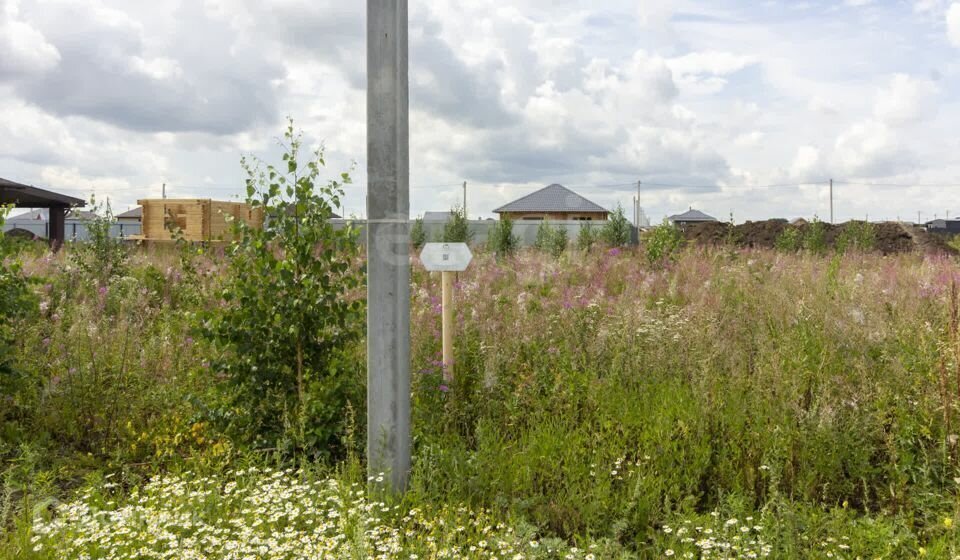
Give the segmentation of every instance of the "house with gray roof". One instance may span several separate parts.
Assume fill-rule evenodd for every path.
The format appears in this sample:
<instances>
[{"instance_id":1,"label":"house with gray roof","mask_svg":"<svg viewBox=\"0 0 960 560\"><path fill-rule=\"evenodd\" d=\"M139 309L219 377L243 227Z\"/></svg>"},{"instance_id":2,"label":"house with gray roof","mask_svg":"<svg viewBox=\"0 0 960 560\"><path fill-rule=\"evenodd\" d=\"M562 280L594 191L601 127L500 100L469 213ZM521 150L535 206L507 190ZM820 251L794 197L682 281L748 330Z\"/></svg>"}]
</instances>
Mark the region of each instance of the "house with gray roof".
<instances>
[{"instance_id":1,"label":"house with gray roof","mask_svg":"<svg viewBox=\"0 0 960 560\"><path fill-rule=\"evenodd\" d=\"M706 222L716 222L717 219L691 207L690 207L688 211L667 217L670 223L679 227L683 227L687 225Z\"/></svg>"},{"instance_id":2,"label":"house with gray roof","mask_svg":"<svg viewBox=\"0 0 960 560\"><path fill-rule=\"evenodd\" d=\"M494 210L501 218L508 217L514 220L532 220L536 221L549 220L561 221L570 220L595 221L606 221L609 215L609 211L582 196L559 184L551 185L529 194Z\"/></svg>"}]
</instances>

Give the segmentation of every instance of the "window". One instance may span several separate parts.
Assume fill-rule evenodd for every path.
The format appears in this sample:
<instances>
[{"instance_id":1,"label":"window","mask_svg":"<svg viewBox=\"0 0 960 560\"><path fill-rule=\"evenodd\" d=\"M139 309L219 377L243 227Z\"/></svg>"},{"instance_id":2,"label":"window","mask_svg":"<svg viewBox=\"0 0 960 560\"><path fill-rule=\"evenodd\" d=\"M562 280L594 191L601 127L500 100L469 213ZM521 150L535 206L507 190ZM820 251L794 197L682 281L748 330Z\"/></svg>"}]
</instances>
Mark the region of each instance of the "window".
<instances>
[{"instance_id":1,"label":"window","mask_svg":"<svg viewBox=\"0 0 960 560\"><path fill-rule=\"evenodd\" d=\"M542 221L543 217L526 216L522 218L522 220L533 221Z\"/></svg>"}]
</instances>

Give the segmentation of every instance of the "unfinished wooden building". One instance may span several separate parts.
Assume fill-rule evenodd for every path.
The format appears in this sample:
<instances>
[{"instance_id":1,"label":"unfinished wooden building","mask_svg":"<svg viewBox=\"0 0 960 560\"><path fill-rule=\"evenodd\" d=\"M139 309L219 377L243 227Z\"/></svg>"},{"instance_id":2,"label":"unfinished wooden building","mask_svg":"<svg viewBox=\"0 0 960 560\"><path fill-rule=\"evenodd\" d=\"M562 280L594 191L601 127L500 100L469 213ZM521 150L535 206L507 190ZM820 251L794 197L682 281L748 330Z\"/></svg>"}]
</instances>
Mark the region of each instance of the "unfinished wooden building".
<instances>
[{"instance_id":1,"label":"unfinished wooden building","mask_svg":"<svg viewBox=\"0 0 960 560\"><path fill-rule=\"evenodd\" d=\"M232 220L239 220L255 227L263 227L264 215L262 208L252 208L245 203L217 201L209 199L146 199L137 201L142 207L142 239L149 241L158 241L173 240L177 231L186 241L207 241L230 240L232 232Z\"/></svg>"}]
</instances>

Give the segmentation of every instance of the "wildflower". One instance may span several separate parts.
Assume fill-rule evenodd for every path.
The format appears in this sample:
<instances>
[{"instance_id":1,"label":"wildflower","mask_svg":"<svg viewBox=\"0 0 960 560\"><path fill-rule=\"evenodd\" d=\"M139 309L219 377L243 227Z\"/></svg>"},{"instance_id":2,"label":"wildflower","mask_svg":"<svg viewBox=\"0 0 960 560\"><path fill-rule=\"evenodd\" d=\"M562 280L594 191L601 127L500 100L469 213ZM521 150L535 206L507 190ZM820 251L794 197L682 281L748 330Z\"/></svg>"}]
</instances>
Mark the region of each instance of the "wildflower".
<instances>
[{"instance_id":1,"label":"wildflower","mask_svg":"<svg viewBox=\"0 0 960 560\"><path fill-rule=\"evenodd\" d=\"M665 552L665 556L670 557L674 555L675 554L673 550L671 549L667 549Z\"/></svg>"},{"instance_id":2,"label":"wildflower","mask_svg":"<svg viewBox=\"0 0 960 560\"><path fill-rule=\"evenodd\" d=\"M943 524L945 528L949 529L951 528L953 524L953 520L949 517L945 517L943 520Z\"/></svg>"},{"instance_id":3,"label":"wildflower","mask_svg":"<svg viewBox=\"0 0 960 560\"><path fill-rule=\"evenodd\" d=\"M438 388L439 390L440 391L444 393L448 392L450 390L448 386L444 384L440 384Z\"/></svg>"}]
</instances>

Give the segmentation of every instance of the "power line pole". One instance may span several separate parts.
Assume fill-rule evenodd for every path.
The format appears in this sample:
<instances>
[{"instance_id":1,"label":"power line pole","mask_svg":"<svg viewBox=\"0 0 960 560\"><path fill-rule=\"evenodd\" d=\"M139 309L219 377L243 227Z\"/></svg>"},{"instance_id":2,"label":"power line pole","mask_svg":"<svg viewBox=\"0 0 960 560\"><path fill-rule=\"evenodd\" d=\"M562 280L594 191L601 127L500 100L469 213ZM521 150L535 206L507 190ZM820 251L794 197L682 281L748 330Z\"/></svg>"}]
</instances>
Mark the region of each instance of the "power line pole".
<instances>
[{"instance_id":1,"label":"power line pole","mask_svg":"<svg viewBox=\"0 0 960 560\"><path fill-rule=\"evenodd\" d=\"M406 487L411 463L410 402L410 285L409 240L408 17L407 0L367 0L367 154L368 158L367 229L367 376L367 458L369 475L378 478L384 473L382 486L394 492L402 492Z\"/></svg>"},{"instance_id":2,"label":"power line pole","mask_svg":"<svg viewBox=\"0 0 960 560\"><path fill-rule=\"evenodd\" d=\"M830 223L833 224L834 222L834 218L833 195L833 180L831 177L829 184L830 211Z\"/></svg>"},{"instance_id":3,"label":"power line pole","mask_svg":"<svg viewBox=\"0 0 960 560\"><path fill-rule=\"evenodd\" d=\"M463 210L465 219L468 219L467 206L467 183L465 180L463 183Z\"/></svg>"},{"instance_id":4,"label":"power line pole","mask_svg":"<svg viewBox=\"0 0 960 560\"><path fill-rule=\"evenodd\" d=\"M637 194L635 200L634 208L635 218L635 224L637 228L641 227L640 218L640 194L642 181L638 180L637 183Z\"/></svg>"},{"instance_id":5,"label":"power line pole","mask_svg":"<svg viewBox=\"0 0 960 560\"><path fill-rule=\"evenodd\" d=\"M165 199L166 199L166 190L165 181L162 185L162 198Z\"/></svg>"}]
</instances>

